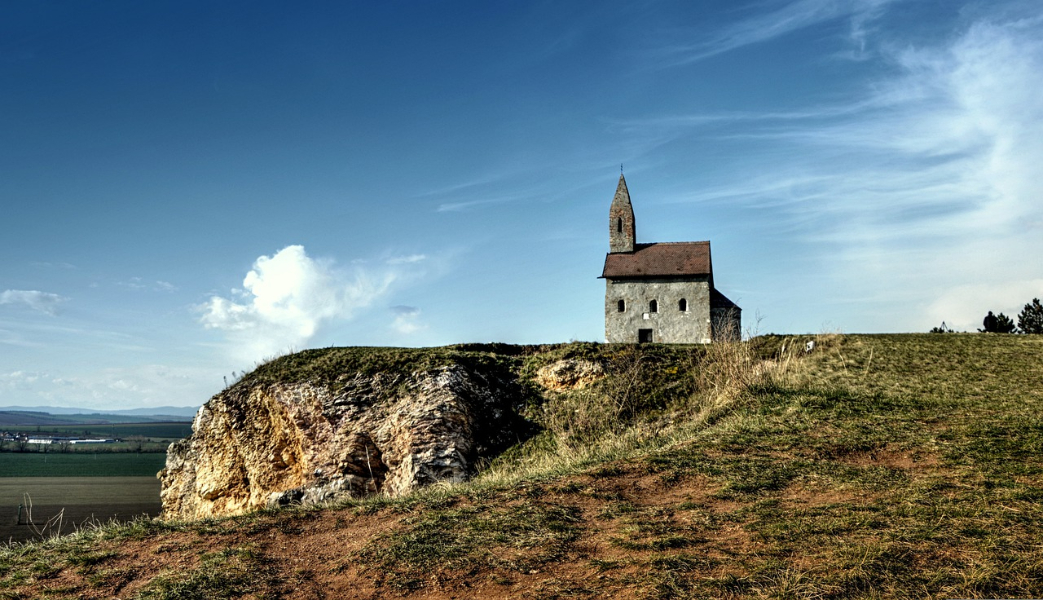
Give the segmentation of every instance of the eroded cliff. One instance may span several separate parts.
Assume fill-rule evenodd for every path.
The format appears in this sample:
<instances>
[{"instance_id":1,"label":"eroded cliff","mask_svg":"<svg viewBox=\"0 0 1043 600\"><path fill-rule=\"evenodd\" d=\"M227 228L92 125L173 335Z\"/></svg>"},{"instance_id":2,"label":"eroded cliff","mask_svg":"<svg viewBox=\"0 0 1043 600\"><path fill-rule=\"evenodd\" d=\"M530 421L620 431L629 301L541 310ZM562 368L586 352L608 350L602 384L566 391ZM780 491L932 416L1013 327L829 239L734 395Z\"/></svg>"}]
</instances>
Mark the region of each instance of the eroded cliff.
<instances>
[{"instance_id":1,"label":"eroded cliff","mask_svg":"<svg viewBox=\"0 0 1043 600\"><path fill-rule=\"evenodd\" d=\"M316 503L340 494L362 495L380 493L396 496L438 481L461 481L474 471L475 463L530 435L533 426L521 416L528 392L510 370L492 358L475 358L473 352L433 358L405 351L373 357L351 355L347 358L311 352L285 357L269 369L262 368L209 400L196 415L191 436L170 446L165 470L161 470L163 517L186 519L230 515L289 502Z\"/></svg>"}]
</instances>

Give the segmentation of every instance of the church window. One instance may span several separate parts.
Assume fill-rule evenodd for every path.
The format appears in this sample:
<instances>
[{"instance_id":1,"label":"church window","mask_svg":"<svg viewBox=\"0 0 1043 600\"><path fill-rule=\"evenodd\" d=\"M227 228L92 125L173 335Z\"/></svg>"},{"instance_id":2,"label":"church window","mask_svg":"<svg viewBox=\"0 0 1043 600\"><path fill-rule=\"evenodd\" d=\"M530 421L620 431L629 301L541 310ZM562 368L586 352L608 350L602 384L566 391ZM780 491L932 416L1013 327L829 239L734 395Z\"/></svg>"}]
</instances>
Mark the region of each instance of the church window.
<instances>
[{"instance_id":1,"label":"church window","mask_svg":"<svg viewBox=\"0 0 1043 600\"><path fill-rule=\"evenodd\" d=\"M616 225L616 229L617 233L622 233L623 231L623 222L621 218L617 218Z\"/></svg>"},{"instance_id":2,"label":"church window","mask_svg":"<svg viewBox=\"0 0 1043 600\"><path fill-rule=\"evenodd\" d=\"M618 312L624 312L625 310L625 302L623 299L619 299L617 303L617 308Z\"/></svg>"},{"instance_id":3,"label":"church window","mask_svg":"<svg viewBox=\"0 0 1043 600\"><path fill-rule=\"evenodd\" d=\"M678 303L678 307L679 311L684 312L688 311L687 310L687 303L686 299L682 298L683 299L680 299Z\"/></svg>"},{"instance_id":4,"label":"church window","mask_svg":"<svg viewBox=\"0 0 1043 600\"><path fill-rule=\"evenodd\" d=\"M653 300L650 301L649 306L649 312L652 313L657 313L658 311L658 306L657 301L653 299Z\"/></svg>"}]
</instances>

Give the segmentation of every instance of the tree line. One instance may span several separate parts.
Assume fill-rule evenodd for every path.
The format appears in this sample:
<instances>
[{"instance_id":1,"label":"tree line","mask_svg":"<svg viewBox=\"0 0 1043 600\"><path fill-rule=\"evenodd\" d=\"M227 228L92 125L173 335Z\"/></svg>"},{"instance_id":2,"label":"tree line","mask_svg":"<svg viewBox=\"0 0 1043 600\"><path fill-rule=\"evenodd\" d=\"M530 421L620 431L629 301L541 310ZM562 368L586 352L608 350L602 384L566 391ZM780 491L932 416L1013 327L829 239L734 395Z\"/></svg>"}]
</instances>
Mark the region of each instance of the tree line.
<instances>
[{"instance_id":1,"label":"tree line","mask_svg":"<svg viewBox=\"0 0 1043 600\"><path fill-rule=\"evenodd\" d=\"M1023 309L1018 315L1016 324L1010 317L1001 312L995 314L989 310L983 321L983 327L977 330L983 333L1001 333L1010 334L1014 333L1025 334L1043 334L1043 305L1037 297L1025 305ZM933 327L930 333L950 333L955 332L943 322L940 327Z\"/></svg>"}]
</instances>

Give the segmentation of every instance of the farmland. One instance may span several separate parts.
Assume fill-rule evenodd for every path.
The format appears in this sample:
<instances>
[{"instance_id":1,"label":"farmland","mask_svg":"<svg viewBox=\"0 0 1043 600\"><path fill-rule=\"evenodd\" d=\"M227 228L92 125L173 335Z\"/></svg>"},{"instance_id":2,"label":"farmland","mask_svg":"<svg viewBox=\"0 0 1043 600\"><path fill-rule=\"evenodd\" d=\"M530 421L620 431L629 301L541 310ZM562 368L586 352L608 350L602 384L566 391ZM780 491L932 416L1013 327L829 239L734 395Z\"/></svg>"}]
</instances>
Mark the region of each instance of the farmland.
<instances>
[{"instance_id":1,"label":"farmland","mask_svg":"<svg viewBox=\"0 0 1043 600\"><path fill-rule=\"evenodd\" d=\"M80 452L72 453L39 453L35 452L21 453L11 452L0 454L0 486L5 486L10 483L5 479L11 477L22 478L29 477L52 478L75 477L79 478L102 477L123 477L127 476L152 477L164 466L166 453L99 452L95 453Z\"/></svg>"},{"instance_id":2,"label":"farmland","mask_svg":"<svg viewBox=\"0 0 1043 600\"><path fill-rule=\"evenodd\" d=\"M68 533L85 523L123 521L145 514L155 517L160 511L160 484L155 474L164 466L166 455L161 452L144 453L124 452L72 452L68 453L7 452L0 454L0 541L25 541L38 536L27 523L30 516L24 507L32 504L31 519L41 526L57 515L62 514L61 533ZM57 522L48 528L47 534L59 533ZM19 505L23 507L19 518Z\"/></svg>"},{"instance_id":3,"label":"farmland","mask_svg":"<svg viewBox=\"0 0 1043 600\"><path fill-rule=\"evenodd\" d=\"M159 441L171 441L187 437L191 432L191 422L163 422L141 423L130 423L90 424L77 423L56 425L5 425L0 428L11 433L26 433L34 436L41 435L119 438L141 437Z\"/></svg>"},{"instance_id":4,"label":"farmland","mask_svg":"<svg viewBox=\"0 0 1043 600\"><path fill-rule=\"evenodd\" d=\"M104 523L114 519L124 521L144 514L156 516L160 508L159 493L161 483L153 476L97 477L0 477L0 541L22 541L36 538L36 532L26 523L31 517L44 534L69 533L90 523ZM45 525L60 513L62 515L60 531L57 520L49 526ZM3 456L4 461L14 455L9 455Z\"/></svg>"}]
</instances>

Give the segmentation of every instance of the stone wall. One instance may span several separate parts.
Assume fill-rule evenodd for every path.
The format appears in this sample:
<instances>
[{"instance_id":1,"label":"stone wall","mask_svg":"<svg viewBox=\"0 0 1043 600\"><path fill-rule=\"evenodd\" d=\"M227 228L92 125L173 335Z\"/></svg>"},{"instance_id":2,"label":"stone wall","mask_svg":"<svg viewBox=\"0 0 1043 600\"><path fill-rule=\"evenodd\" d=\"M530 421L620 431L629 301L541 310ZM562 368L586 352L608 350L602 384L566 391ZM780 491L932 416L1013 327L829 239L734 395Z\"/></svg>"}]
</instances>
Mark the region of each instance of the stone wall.
<instances>
[{"instance_id":1,"label":"stone wall","mask_svg":"<svg viewBox=\"0 0 1043 600\"><path fill-rule=\"evenodd\" d=\"M606 340L611 343L633 343L639 341L639 329L652 329L652 342L669 343L709 343L711 339L710 284L707 277L699 277L684 281L667 279L629 280L606 280L605 318L606 326ZM658 311L654 313L649 310L650 300L656 300ZM687 304L687 311L679 311L679 302L683 298ZM621 298L626 304L623 312L618 311L618 302Z\"/></svg>"}]
</instances>

